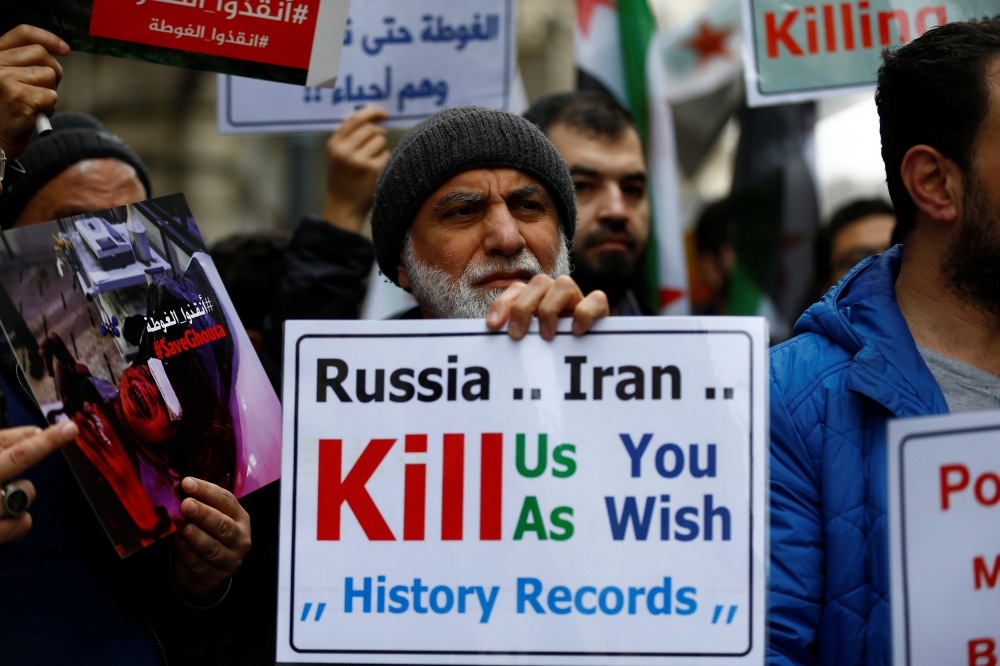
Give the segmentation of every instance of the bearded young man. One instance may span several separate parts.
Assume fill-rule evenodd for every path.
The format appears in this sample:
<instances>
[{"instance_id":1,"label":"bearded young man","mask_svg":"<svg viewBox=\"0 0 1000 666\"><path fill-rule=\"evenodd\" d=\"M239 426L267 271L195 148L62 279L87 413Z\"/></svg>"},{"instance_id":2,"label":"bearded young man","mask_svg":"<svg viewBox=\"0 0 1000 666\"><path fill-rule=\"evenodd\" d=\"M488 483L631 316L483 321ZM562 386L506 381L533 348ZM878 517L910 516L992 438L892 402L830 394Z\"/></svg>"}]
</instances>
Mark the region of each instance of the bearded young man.
<instances>
[{"instance_id":1,"label":"bearded young man","mask_svg":"<svg viewBox=\"0 0 1000 666\"><path fill-rule=\"evenodd\" d=\"M599 289L607 294L613 315L635 316L655 314L641 294L650 231L650 204L647 190L648 172L641 139L630 114L608 95L592 91L576 91L548 96L537 101L525 114L525 118L536 124L554 144L568 164L576 193L578 218L574 249L571 254L572 276L586 294Z\"/></svg>"},{"instance_id":2,"label":"bearded young man","mask_svg":"<svg viewBox=\"0 0 1000 666\"><path fill-rule=\"evenodd\" d=\"M768 664L891 664L886 471L886 421L891 418L1000 408L1000 19L936 27L910 44L883 55L876 96L888 185L904 243L860 263L798 321L793 339L771 350L771 567L768 609Z\"/></svg>"},{"instance_id":3,"label":"bearded young man","mask_svg":"<svg viewBox=\"0 0 1000 666\"><path fill-rule=\"evenodd\" d=\"M487 327L498 329L506 324L509 335L519 340L526 333L532 317L538 315L542 337L553 338L558 315L574 316L574 333L581 334L609 311L606 294L596 290L585 296L569 275L569 257L577 216L572 178L560 153L537 127L514 114L474 107L444 110L412 128L389 158L377 181L371 218L374 255L382 275L412 293L419 304L398 318L486 318ZM349 310L340 304L351 300L357 276L349 267L370 257L372 252L359 235L313 222L292 240L287 274L279 290L272 326L297 314L306 318L337 317ZM374 132L360 143L373 143L366 150L380 156L385 142ZM311 234L315 242L306 242L306 233Z\"/></svg>"}]
</instances>

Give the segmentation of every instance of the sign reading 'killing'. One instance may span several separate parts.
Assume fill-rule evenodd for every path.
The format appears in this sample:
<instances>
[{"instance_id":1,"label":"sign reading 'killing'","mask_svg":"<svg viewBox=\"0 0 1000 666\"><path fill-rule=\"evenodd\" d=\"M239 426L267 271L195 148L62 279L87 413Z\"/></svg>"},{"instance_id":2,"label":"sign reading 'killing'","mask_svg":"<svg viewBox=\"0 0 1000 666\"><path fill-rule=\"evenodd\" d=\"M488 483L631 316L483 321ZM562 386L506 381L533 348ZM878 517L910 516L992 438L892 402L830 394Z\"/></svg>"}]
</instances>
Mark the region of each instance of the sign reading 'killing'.
<instances>
[{"instance_id":1,"label":"sign reading 'killing'","mask_svg":"<svg viewBox=\"0 0 1000 666\"><path fill-rule=\"evenodd\" d=\"M407 0L370 0L351 4L337 83L332 89L286 85L225 75L218 78L218 125L220 132L281 132L331 129L363 105L380 105L390 113L389 124L410 125L444 108L471 105L510 110L514 64L514 0L424 0L418 3Z\"/></svg>"},{"instance_id":2,"label":"sign reading 'killing'","mask_svg":"<svg viewBox=\"0 0 1000 666\"><path fill-rule=\"evenodd\" d=\"M534 331L521 341L485 331L482 321L289 322L285 328L284 428L278 660L283 662L376 663L511 663L589 664L610 659L623 664L764 663L765 507L767 332L762 318L662 319L616 318L599 323L593 332L574 338L566 321L554 341L546 343Z\"/></svg>"},{"instance_id":3,"label":"sign reading 'killing'","mask_svg":"<svg viewBox=\"0 0 1000 666\"><path fill-rule=\"evenodd\" d=\"M797 102L833 95L870 91L875 83L882 49L908 43L924 34L928 30L946 23L995 16L998 10L997 0L854 0L824 3L813 0L742 0L744 33L753 37L746 40L746 71L748 99L752 106Z\"/></svg>"}]
</instances>

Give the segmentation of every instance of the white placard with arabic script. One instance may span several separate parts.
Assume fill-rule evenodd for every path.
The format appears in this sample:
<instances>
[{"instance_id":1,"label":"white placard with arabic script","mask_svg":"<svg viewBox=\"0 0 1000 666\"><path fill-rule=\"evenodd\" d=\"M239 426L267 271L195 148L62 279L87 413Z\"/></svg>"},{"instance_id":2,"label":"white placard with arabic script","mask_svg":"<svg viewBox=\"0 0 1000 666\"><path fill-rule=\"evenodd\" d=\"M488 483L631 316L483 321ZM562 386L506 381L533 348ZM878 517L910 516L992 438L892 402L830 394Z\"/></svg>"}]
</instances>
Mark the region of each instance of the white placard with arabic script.
<instances>
[{"instance_id":1,"label":"white placard with arabic script","mask_svg":"<svg viewBox=\"0 0 1000 666\"><path fill-rule=\"evenodd\" d=\"M221 133L291 132L327 130L335 127L357 109L369 105L383 106L390 112L389 125L408 126L444 108L472 105L511 111L515 54L515 0L370 0L351 4L337 83L332 89L297 86L223 75L218 76L218 126Z\"/></svg>"}]
</instances>

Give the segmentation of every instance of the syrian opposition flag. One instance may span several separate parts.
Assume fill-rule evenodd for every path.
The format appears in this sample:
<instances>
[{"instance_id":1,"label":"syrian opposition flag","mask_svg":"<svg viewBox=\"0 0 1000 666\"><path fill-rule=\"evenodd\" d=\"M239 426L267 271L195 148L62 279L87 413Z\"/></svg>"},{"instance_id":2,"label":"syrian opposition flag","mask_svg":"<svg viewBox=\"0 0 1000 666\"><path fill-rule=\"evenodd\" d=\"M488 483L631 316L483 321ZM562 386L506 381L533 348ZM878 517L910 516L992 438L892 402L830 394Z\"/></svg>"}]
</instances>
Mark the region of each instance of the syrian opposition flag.
<instances>
[{"instance_id":1,"label":"syrian opposition flag","mask_svg":"<svg viewBox=\"0 0 1000 666\"><path fill-rule=\"evenodd\" d=\"M648 131L647 152L649 163L650 191L656 248L656 285L661 315L690 315L690 300L686 254L684 219L682 209L674 123L669 95L665 64L662 55L662 35L657 34L651 41L646 66L646 76L648 88Z\"/></svg>"},{"instance_id":2,"label":"syrian opposition flag","mask_svg":"<svg viewBox=\"0 0 1000 666\"><path fill-rule=\"evenodd\" d=\"M629 107L629 98L624 76L625 69L622 53L618 9L615 0L576 0L577 22L574 31L574 47L576 67L597 80L625 106Z\"/></svg>"},{"instance_id":3,"label":"syrian opposition flag","mask_svg":"<svg viewBox=\"0 0 1000 666\"><path fill-rule=\"evenodd\" d=\"M649 164L652 217L651 235L646 264L649 293L657 298L661 314L681 315L689 313L689 290L675 138L660 38L655 36L655 22L646 0L577 0L576 55L578 68L599 81L631 110L646 146Z\"/></svg>"},{"instance_id":4,"label":"syrian opposition flag","mask_svg":"<svg viewBox=\"0 0 1000 666\"><path fill-rule=\"evenodd\" d=\"M700 15L693 20L672 30L662 38L661 56L666 68L667 88L673 112L679 164L684 174L690 177L695 174L728 121L740 107L743 97L742 37L739 0L716 0Z\"/></svg>"}]
</instances>

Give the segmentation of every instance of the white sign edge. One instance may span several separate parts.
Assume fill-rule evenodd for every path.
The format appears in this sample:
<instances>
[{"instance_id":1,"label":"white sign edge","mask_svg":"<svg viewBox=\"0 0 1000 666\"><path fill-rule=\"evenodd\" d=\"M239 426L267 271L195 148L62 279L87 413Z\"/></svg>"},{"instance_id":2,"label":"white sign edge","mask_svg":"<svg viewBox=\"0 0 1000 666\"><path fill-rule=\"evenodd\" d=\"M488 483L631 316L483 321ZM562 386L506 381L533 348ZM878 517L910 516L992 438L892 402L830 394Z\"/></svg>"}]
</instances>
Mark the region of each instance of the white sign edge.
<instances>
[{"instance_id":1,"label":"white sign edge","mask_svg":"<svg viewBox=\"0 0 1000 666\"><path fill-rule=\"evenodd\" d=\"M350 4L350 0L321 0L316 24L305 86L331 88L336 84L343 47Z\"/></svg>"},{"instance_id":2,"label":"white sign edge","mask_svg":"<svg viewBox=\"0 0 1000 666\"><path fill-rule=\"evenodd\" d=\"M902 542L900 488L900 465L899 452L903 439L914 434L933 435L949 431L971 429L986 426L997 427L997 412L993 410L978 412L969 412L891 419L888 423L886 453L888 457L887 472L889 476L887 488L889 502L890 590L893 649L893 666L910 666L909 654L904 650L907 646L906 633L906 615L903 602Z\"/></svg>"}]
</instances>

